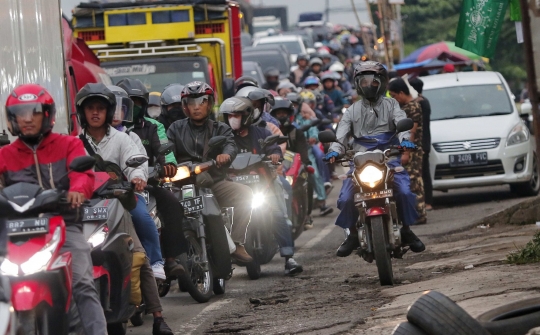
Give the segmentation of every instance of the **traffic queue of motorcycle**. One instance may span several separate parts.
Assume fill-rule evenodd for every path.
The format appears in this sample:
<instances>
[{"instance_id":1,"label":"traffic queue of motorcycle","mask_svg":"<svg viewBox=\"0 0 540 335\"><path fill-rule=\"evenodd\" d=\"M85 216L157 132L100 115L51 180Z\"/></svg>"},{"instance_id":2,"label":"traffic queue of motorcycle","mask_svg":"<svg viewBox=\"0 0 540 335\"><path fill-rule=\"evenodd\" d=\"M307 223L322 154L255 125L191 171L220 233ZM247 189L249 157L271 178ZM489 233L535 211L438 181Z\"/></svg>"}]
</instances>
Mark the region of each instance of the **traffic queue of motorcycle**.
<instances>
[{"instance_id":1,"label":"traffic queue of motorcycle","mask_svg":"<svg viewBox=\"0 0 540 335\"><path fill-rule=\"evenodd\" d=\"M207 83L170 84L161 95L162 113L157 121L148 116L149 93L138 79L125 79L116 86L88 84L76 95L77 113L83 132L67 157L54 161L44 156L41 144L66 138L51 132L54 121L54 103L46 91L37 85L22 85L14 90L6 106L11 133L19 139L0 151L0 158L10 150L28 153L27 163L4 162L0 169L5 179L0 194L0 209L7 220L8 252L0 267L3 292L0 301L0 319L9 320L7 332L25 334L106 333L96 330L106 326L108 334L126 334L128 319L135 326L143 325L142 313L154 315L153 334L174 334L163 319L159 298L167 295L174 280L181 291L187 292L198 302L207 302L214 295L224 294L235 265L245 266L250 279L257 279L278 251L285 262L285 275L294 276L304 269L294 258L294 240L312 226L313 208L319 208L321 217L333 211L324 201L332 188L323 176L331 176L330 164L323 163L323 158L352 168L339 179L352 179L354 183L354 205L361 215L355 225L358 237L356 253L370 263L375 259L382 285L393 285L391 257L400 258L412 244L403 240L402 219L393 192L393 178L404 170L397 159L405 148L392 140L413 127L412 120L404 118L397 122L388 143L396 143L382 151L358 152L338 141L331 115L320 117L305 110L304 97L309 102L316 99L308 92L288 92L283 98L261 88L254 79L243 77L236 82L237 94L221 103L217 117L224 122L213 121L214 91ZM77 250L70 247L74 234L84 239L89 249ZM91 270L80 271L85 253ZM339 153L327 150L330 143L343 147ZM22 164L19 172L8 164ZM95 315L98 303L104 313ZM87 153L73 157L73 152Z\"/></svg>"}]
</instances>

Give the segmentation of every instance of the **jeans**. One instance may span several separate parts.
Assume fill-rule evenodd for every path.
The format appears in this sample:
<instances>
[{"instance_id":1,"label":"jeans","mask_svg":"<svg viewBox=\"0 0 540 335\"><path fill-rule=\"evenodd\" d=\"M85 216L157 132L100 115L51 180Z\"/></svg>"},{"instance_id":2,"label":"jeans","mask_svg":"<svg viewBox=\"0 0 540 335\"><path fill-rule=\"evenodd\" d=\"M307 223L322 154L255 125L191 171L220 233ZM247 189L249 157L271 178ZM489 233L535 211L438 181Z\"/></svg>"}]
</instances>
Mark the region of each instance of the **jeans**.
<instances>
[{"instance_id":1,"label":"jeans","mask_svg":"<svg viewBox=\"0 0 540 335\"><path fill-rule=\"evenodd\" d=\"M322 178L319 170L317 164L313 164L312 167L313 167L315 171L311 179L313 182L313 189L317 195L317 200L322 201L326 200L326 191L324 186L324 182ZM316 162L316 159L314 155L313 150L311 147L308 151L308 156L311 162Z\"/></svg>"},{"instance_id":2,"label":"jeans","mask_svg":"<svg viewBox=\"0 0 540 335\"><path fill-rule=\"evenodd\" d=\"M276 178L274 181L274 189L273 196L274 198L271 202L271 207L274 225L273 229L274 237L280 247L280 253L281 257L292 257L294 254L294 242L292 237L291 228L287 220L288 220L285 203L283 202L285 191L280 180Z\"/></svg>"},{"instance_id":3,"label":"jeans","mask_svg":"<svg viewBox=\"0 0 540 335\"><path fill-rule=\"evenodd\" d=\"M422 176L424 187L424 199L426 204L430 204L430 206L433 202L433 191L432 180L430 172L429 153L429 152L423 154L422 165Z\"/></svg>"},{"instance_id":4,"label":"jeans","mask_svg":"<svg viewBox=\"0 0 540 335\"><path fill-rule=\"evenodd\" d=\"M71 225L66 227L66 235L65 243L59 253L70 251L72 256L72 291L74 300L76 303L84 332L89 335L107 334L106 320L104 314L94 283L92 262L90 254L90 248L82 233L82 227L79 225Z\"/></svg>"},{"instance_id":5,"label":"jeans","mask_svg":"<svg viewBox=\"0 0 540 335\"><path fill-rule=\"evenodd\" d=\"M292 216L292 204L293 192L292 187L285 177L281 175L279 175L280 180L283 188L285 192L285 201L287 209L287 217L291 218Z\"/></svg>"},{"instance_id":6,"label":"jeans","mask_svg":"<svg viewBox=\"0 0 540 335\"><path fill-rule=\"evenodd\" d=\"M157 263L163 263L160 247L159 236L155 223L149 214L146 208L146 203L144 198L142 195L136 194L137 198L137 203L136 208L130 211L136 232L150 260L150 264L153 265Z\"/></svg>"},{"instance_id":7,"label":"jeans","mask_svg":"<svg viewBox=\"0 0 540 335\"><path fill-rule=\"evenodd\" d=\"M212 191L218 202L221 207L234 207L234 215L231 236L232 240L237 244L244 245L246 237L246 232L251 219L252 205L252 200L253 194L251 188L245 185L224 180L213 185Z\"/></svg>"},{"instance_id":8,"label":"jeans","mask_svg":"<svg viewBox=\"0 0 540 335\"><path fill-rule=\"evenodd\" d=\"M324 153L320 148L318 144L312 146L313 153L317 167L318 170L322 178L323 182L330 182L330 176L329 165L324 163L323 159L324 157Z\"/></svg>"}]
</instances>

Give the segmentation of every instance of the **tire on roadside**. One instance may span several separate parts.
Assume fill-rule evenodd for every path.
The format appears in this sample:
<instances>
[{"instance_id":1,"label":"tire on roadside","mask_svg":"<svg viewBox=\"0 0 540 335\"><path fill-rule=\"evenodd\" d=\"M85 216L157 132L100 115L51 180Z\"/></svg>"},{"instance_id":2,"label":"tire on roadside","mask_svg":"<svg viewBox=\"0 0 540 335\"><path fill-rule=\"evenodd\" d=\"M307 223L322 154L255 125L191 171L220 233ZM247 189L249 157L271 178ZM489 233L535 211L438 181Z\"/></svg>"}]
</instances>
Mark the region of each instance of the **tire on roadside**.
<instances>
[{"instance_id":1,"label":"tire on roadside","mask_svg":"<svg viewBox=\"0 0 540 335\"><path fill-rule=\"evenodd\" d=\"M478 316L477 319L485 329L486 329L493 335L519 335L526 334L529 330L540 326L540 298L532 298L501 306L486 312Z\"/></svg>"},{"instance_id":2,"label":"tire on roadside","mask_svg":"<svg viewBox=\"0 0 540 335\"><path fill-rule=\"evenodd\" d=\"M448 297L436 291L427 291L410 306L407 315L407 320L415 325L430 335L450 334L457 335L490 335L488 331L482 327L480 323L471 316Z\"/></svg>"},{"instance_id":3,"label":"tire on roadside","mask_svg":"<svg viewBox=\"0 0 540 335\"><path fill-rule=\"evenodd\" d=\"M409 322L402 322L395 327L392 334L395 335L429 335L416 326Z\"/></svg>"}]
</instances>

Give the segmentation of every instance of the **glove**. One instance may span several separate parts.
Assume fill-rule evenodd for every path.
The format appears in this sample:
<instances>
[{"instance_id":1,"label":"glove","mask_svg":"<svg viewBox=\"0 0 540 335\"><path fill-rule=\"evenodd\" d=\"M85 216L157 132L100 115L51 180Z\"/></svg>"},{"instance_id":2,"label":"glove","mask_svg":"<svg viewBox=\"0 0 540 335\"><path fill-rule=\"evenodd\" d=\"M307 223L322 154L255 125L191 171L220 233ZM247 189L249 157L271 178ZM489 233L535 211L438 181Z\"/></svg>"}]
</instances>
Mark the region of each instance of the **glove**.
<instances>
[{"instance_id":1,"label":"glove","mask_svg":"<svg viewBox=\"0 0 540 335\"><path fill-rule=\"evenodd\" d=\"M163 177L166 177L171 178L175 176L177 171L177 167L173 164L165 164L162 169L162 173Z\"/></svg>"},{"instance_id":2,"label":"glove","mask_svg":"<svg viewBox=\"0 0 540 335\"><path fill-rule=\"evenodd\" d=\"M401 146L406 149L416 149L417 147L416 145L408 140L404 140L401 142Z\"/></svg>"},{"instance_id":3,"label":"glove","mask_svg":"<svg viewBox=\"0 0 540 335\"><path fill-rule=\"evenodd\" d=\"M324 161L328 161L332 158L336 158L337 159L339 155L339 153L338 152L330 151L332 152L328 152L325 156Z\"/></svg>"}]
</instances>

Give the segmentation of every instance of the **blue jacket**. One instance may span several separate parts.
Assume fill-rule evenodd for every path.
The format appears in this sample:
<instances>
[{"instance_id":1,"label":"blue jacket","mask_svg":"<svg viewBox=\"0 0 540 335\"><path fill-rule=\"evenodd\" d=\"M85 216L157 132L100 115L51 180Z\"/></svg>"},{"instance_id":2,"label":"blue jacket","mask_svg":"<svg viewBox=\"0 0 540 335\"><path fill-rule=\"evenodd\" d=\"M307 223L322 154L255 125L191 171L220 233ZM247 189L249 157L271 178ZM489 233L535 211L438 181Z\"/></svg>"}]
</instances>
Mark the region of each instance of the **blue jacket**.
<instances>
[{"instance_id":1,"label":"blue jacket","mask_svg":"<svg viewBox=\"0 0 540 335\"><path fill-rule=\"evenodd\" d=\"M252 125L249 128L248 137L249 135L252 141L253 153L258 154L262 153L261 145L258 140L267 138L267 137L273 135L270 131L265 128L260 127ZM282 152L280 147L276 144L265 147L264 154L267 156L274 154L278 154L282 157Z\"/></svg>"}]
</instances>

